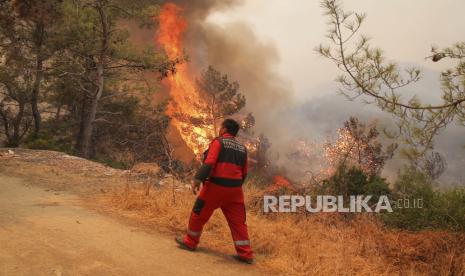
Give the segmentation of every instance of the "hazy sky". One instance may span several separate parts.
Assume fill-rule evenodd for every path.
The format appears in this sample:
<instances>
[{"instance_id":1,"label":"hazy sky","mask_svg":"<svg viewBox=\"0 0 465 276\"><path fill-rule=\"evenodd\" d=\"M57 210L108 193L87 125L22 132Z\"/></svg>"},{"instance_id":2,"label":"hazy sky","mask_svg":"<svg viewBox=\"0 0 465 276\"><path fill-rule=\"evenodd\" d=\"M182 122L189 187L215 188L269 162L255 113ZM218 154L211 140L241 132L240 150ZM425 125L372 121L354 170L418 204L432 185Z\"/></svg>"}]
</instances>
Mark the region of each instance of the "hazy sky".
<instances>
[{"instance_id":1,"label":"hazy sky","mask_svg":"<svg viewBox=\"0 0 465 276\"><path fill-rule=\"evenodd\" d=\"M235 8L214 13L209 17L209 21L220 25L236 21L241 21L251 26L262 41L275 45L279 53L281 60L277 70L292 83L294 91L299 98L309 98L317 94L319 86L333 80L337 72L333 64L318 55L313 49L322 42L327 42L324 37L327 27L325 23L327 19L322 15L323 11L320 6L320 1L314 0L245 0L244 5ZM465 29L465 23L463 19L463 12L465 8L465 1L460 0L344 0L344 9L367 13L367 19L361 32L372 38L372 45L382 47L389 58L399 62L413 63L438 71L445 68L445 63L433 63L424 59L429 55L431 45L436 45L440 47L448 46L464 39Z\"/></svg>"}]
</instances>

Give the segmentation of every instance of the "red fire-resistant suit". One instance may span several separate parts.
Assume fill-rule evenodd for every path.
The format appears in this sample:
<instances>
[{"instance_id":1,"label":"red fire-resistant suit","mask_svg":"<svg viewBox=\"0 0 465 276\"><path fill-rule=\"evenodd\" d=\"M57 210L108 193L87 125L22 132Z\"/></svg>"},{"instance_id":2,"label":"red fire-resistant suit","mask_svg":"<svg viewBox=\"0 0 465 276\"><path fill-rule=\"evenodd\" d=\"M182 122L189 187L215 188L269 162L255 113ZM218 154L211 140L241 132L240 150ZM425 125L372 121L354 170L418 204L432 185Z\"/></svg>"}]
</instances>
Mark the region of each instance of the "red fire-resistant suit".
<instances>
[{"instance_id":1,"label":"red fire-resistant suit","mask_svg":"<svg viewBox=\"0 0 465 276\"><path fill-rule=\"evenodd\" d=\"M203 166L204 170L200 169L195 178L201 180L205 180L201 190L195 203L189 221L188 228L183 240L186 245L191 248L197 248L204 224L208 221L215 209L220 208L226 218L231 231L237 253L242 259L253 259L253 252L251 248L247 230L244 197L242 189L242 184L247 176L247 152L245 146L236 141L232 135L227 133L219 137L214 139L211 143L204 159Z\"/></svg>"}]
</instances>

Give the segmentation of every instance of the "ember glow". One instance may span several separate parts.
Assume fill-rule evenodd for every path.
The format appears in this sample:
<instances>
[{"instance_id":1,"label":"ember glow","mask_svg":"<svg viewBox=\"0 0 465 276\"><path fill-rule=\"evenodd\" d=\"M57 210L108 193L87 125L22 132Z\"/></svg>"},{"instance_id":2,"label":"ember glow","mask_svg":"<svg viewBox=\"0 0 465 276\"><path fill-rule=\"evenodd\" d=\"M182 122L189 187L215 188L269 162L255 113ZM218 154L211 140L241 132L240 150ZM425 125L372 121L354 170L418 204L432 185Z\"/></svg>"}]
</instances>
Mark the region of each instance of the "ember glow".
<instances>
[{"instance_id":1,"label":"ember glow","mask_svg":"<svg viewBox=\"0 0 465 276\"><path fill-rule=\"evenodd\" d=\"M280 175L275 175L273 178L273 184L272 184L270 189L273 190L278 190L281 188L290 188L291 186L291 184L289 180L284 177Z\"/></svg>"},{"instance_id":2,"label":"ember glow","mask_svg":"<svg viewBox=\"0 0 465 276\"><path fill-rule=\"evenodd\" d=\"M336 159L331 159L329 155L327 147L315 142L311 142L301 139L297 141L295 151L291 156L295 160L302 160L305 162L312 164L312 170L306 169L304 174L306 178L310 176L310 180L314 183L320 183L324 179L326 179L331 176L334 172L337 165L333 161Z\"/></svg>"},{"instance_id":3,"label":"ember glow","mask_svg":"<svg viewBox=\"0 0 465 276\"><path fill-rule=\"evenodd\" d=\"M168 88L170 92L171 100L168 106L167 113L172 120L172 124L174 125L189 148L193 151L196 156L207 147L210 138L215 137L213 131L195 126L194 124L183 122L179 119L182 114L189 114L199 118L205 118L207 114L202 114L200 111L205 104L196 88L193 78L188 71L187 64L184 62L177 66L176 73L171 75L165 80L165 84ZM166 3L162 8L158 18L159 22L159 29L156 38L156 42L163 47L169 58L173 60L182 58L184 56L183 35L188 26L187 21L181 16L182 10L180 7L172 3Z\"/></svg>"},{"instance_id":4,"label":"ember glow","mask_svg":"<svg viewBox=\"0 0 465 276\"><path fill-rule=\"evenodd\" d=\"M353 137L347 129L342 128L338 130L338 136L334 143L327 142L324 146L325 156L330 166L328 168L328 175L332 175L341 161L341 159L346 159L350 157L354 154L353 150L355 143Z\"/></svg>"},{"instance_id":5,"label":"ember glow","mask_svg":"<svg viewBox=\"0 0 465 276\"><path fill-rule=\"evenodd\" d=\"M353 166L358 167L366 173L369 174L376 169L379 165L375 158L375 153L373 149L370 149L368 145L362 141L355 138L347 128L342 128L338 130L338 137L333 143L327 142L324 146L325 156L330 166L330 175L333 174L339 164L344 163Z\"/></svg>"}]
</instances>

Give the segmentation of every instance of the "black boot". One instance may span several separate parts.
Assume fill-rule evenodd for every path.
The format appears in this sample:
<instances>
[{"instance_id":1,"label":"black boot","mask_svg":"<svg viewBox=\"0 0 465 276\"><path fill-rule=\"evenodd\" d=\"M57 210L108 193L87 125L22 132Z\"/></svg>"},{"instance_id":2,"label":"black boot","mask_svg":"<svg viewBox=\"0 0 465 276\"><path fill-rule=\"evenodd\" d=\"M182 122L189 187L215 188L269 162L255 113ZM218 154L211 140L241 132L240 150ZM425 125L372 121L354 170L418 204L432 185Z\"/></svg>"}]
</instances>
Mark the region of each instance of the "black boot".
<instances>
[{"instance_id":1,"label":"black boot","mask_svg":"<svg viewBox=\"0 0 465 276\"><path fill-rule=\"evenodd\" d=\"M246 259L242 257L241 257L238 255L234 255L233 258L238 261L244 263L249 264L253 264L255 263L254 259Z\"/></svg>"}]
</instances>

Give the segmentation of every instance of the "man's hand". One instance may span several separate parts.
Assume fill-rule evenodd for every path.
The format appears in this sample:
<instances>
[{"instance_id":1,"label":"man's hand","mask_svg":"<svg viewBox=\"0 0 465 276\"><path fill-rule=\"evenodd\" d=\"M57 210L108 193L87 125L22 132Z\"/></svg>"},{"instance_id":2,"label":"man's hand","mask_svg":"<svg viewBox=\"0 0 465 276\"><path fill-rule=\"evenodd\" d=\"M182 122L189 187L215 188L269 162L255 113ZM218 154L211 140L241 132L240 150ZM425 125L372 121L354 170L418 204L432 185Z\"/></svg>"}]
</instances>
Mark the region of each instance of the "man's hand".
<instances>
[{"instance_id":1,"label":"man's hand","mask_svg":"<svg viewBox=\"0 0 465 276\"><path fill-rule=\"evenodd\" d=\"M198 195L197 194L200 188L201 181L195 178L193 180L192 178L191 185L191 189L194 195Z\"/></svg>"}]
</instances>

